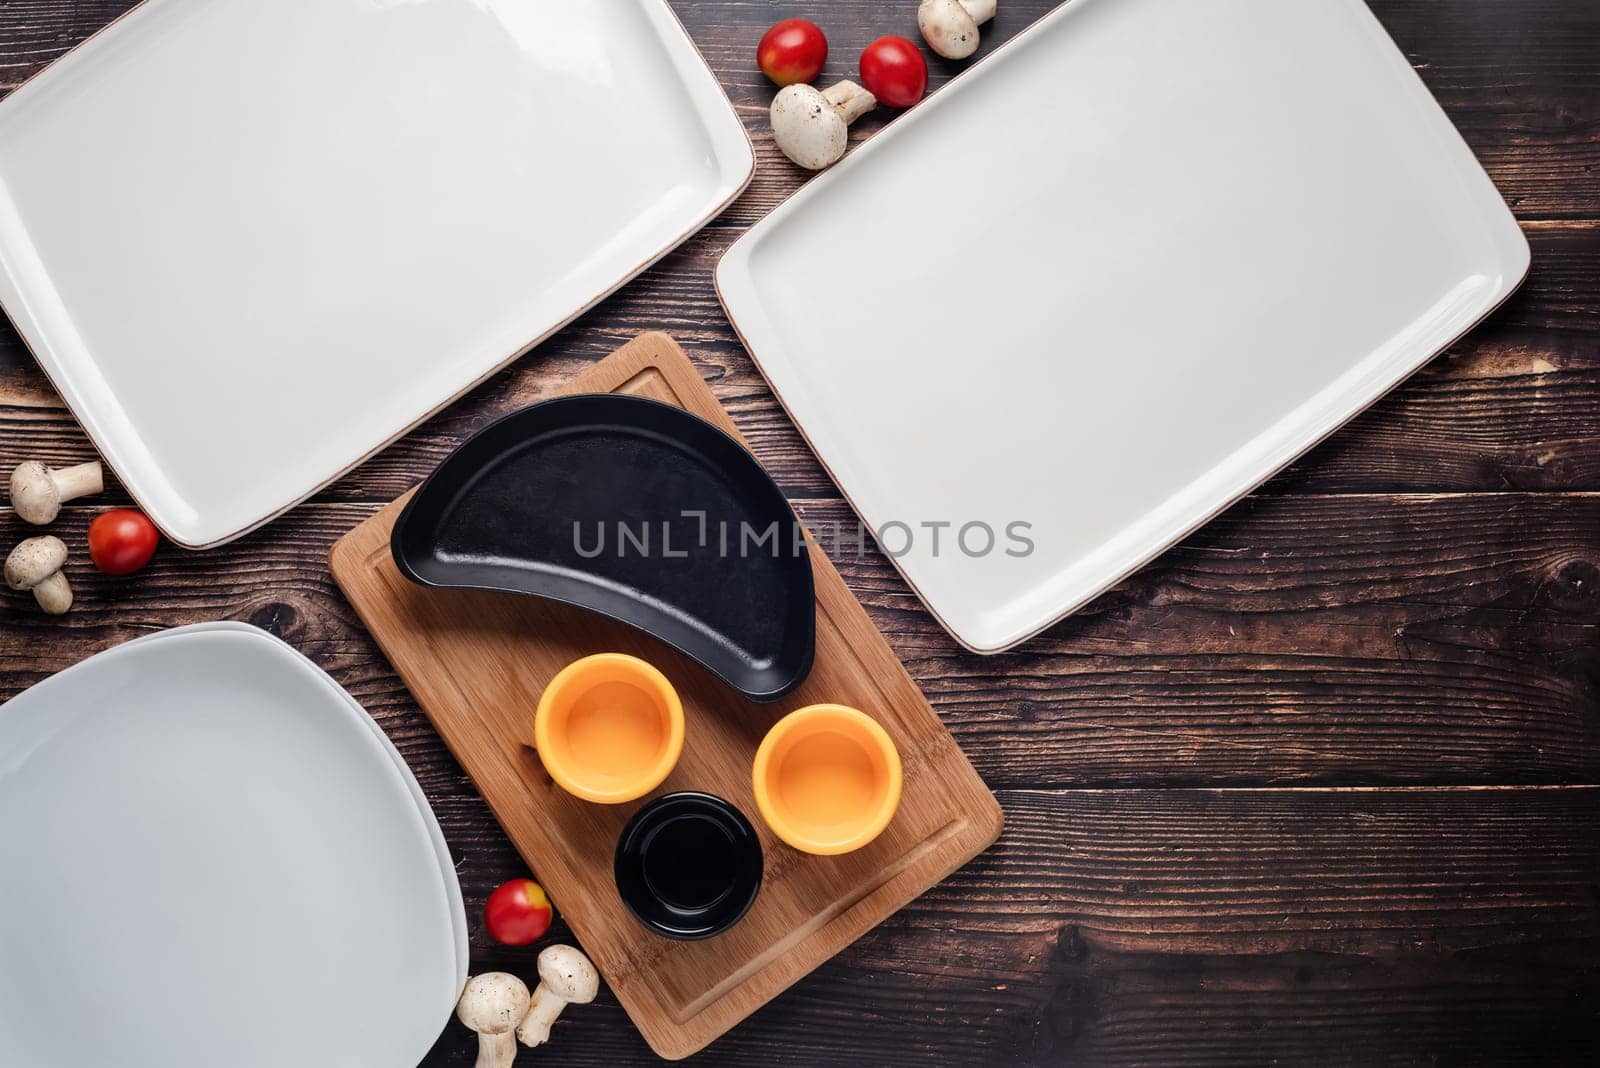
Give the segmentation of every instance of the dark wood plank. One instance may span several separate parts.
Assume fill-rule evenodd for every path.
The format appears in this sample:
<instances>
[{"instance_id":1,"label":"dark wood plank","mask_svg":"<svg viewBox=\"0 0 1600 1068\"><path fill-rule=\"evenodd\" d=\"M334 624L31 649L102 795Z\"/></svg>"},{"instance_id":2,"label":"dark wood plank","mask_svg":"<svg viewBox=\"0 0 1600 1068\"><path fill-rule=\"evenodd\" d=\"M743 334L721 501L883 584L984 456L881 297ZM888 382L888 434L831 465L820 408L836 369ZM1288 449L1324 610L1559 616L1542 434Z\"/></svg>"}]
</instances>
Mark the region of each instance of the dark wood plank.
<instances>
[{"instance_id":1,"label":"dark wood plank","mask_svg":"<svg viewBox=\"0 0 1600 1068\"><path fill-rule=\"evenodd\" d=\"M1600 52L1600 17L1570 0L1528 0L1510 7L1485 0L1387 0L1374 7L1410 54L1529 224L1536 265L1526 287L1489 323L1272 484L1274 491L1444 492L1474 489L1600 490L1600 317L1590 296L1600 288L1600 215L1600 64L1582 62ZM770 92L749 57L772 10L731 0L681 0L676 8L737 103L761 155L756 182L726 216L633 284L450 410L325 492L320 500L392 500L484 420L528 402L643 329L665 329L686 345L765 463L792 496L833 496L836 490L771 397L722 315L709 281L716 260L738 232L797 187L803 177L771 148L764 111ZM0 326L0 469L30 455L54 457L83 451L83 437L7 323ZM13 85L122 10L122 0L67 5L56 0L16 0L0 21L0 70ZM888 27L881 5L869 0L812 0L792 7L819 19L834 34L830 72L847 75L862 44ZM984 51L1052 6L1040 0L1009 0ZM962 66L937 63L935 86ZM890 114L883 111L862 125L868 133Z\"/></svg>"},{"instance_id":2,"label":"dark wood plank","mask_svg":"<svg viewBox=\"0 0 1600 1068\"><path fill-rule=\"evenodd\" d=\"M1594 58L1600 48L1600 7L1570 0L1450 0L1371 0L1370 4L1482 162L1521 219L1594 218L1600 214L1600 68Z\"/></svg>"},{"instance_id":3,"label":"dark wood plank","mask_svg":"<svg viewBox=\"0 0 1600 1068\"><path fill-rule=\"evenodd\" d=\"M1268 485L1267 492L1448 492L1481 489L1600 490L1600 313L1587 295L1600 291L1600 225L1563 223L1532 228L1536 265L1527 286L1486 324ZM703 233L610 300L406 438L317 496L324 501L388 501L414 484L475 429L548 393L640 331L661 327L680 340L768 469L792 497L837 496L837 490L770 393L720 311L708 282L716 259L731 233ZM63 462L89 453L88 441L7 324L0 323L0 471L30 457Z\"/></svg>"},{"instance_id":4,"label":"dark wood plank","mask_svg":"<svg viewBox=\"0 0 1600 1068\"><path fill-rule=\"evenodd\" d=\"M1021 653L985 660L958 652L881 558L848 559L840 569L1003 801L1010 823L1000 845L713 1046L697 1063L886 1064L1594 1063L1600 1056L1600 805L1592 788L1485 789L1493 783L1592 784L1600 761L1600 441L1600 8L1583 0L1372 0L1374 8L1511 201L1535 248L1529 284L1484 326L1241 506ZM475 915L489 889L521 867L477 795L328 581L323 555L336 536L418 479L475 427L538 396L644 328L673 332L808 519L848 519L850 513L764 387L717 307L709 274L725 245L801 183L766 135L767 87L750 60L760 30L779 14L810 14L831 33L830 76L851 75L859 47L881 32L912 33L912 0L795 0L779 9L738 0L674 0L755 138L761 169L751 191L711 228L506 373L289 517L232 547L198 557L165 550L148 573L115 582L95 575L81 558L87 508L73 508L59 528L78 553L79 609L55 622L0 598L0 700L95 651L146 631L203 619L243 617L285 636L334 673L380 720L422 781L444 824L473 911L474 967L531 972L532 953L490 946ZM22 458L81 459L88 445L10 329L0 324L0 473ZM0 8L0 94L130 6L126 0L13 0ZM559 1055L577 1065L647 1063L649 1054L608 993L558 1026ZM1049 0L1005 0L983 52L1052 6ZM427 1065L471 1064L469 1036L451 1025ZM1298 789L1158 790L1083 787L1286 783ZM0 540L33 533L0 509ZM935 63L935 88L963 66ZM890 118L883 112L859 124L865 138ZM1320 784L1388 784L1385 789L1322 789Z\"/></svg>"},{"instance_id":5,"label":"dark wood plank","mask_svg":"<svg viewBox=\"0 0 1600 1068\"><path fill-rule=\"evenodd\" d=\"M1001 792L1008 823L999 844L701 1054L696 1064L1018 1064L1591 1063L1600 1051L1600 796L1594 789L1353 790ZM532 952L492 946L475 912L493 885L523 872L477 800L438 803L473 915L474 967L530 972ZM613 1065L642 1059L644 1047L607 991L594 1006L570 1009L555 1033L563 1059L573 1065ZM451 1026L428 1064L470 1064L470 1035Z\"/></svg>"},{"instance_id":6,"label":"dark wood plank","mask_svg":"<svg viewBox=\"0 0 1600 1068\"><path fill-rule=\"evenodd\" d=\"M1596 218L1600 193L1600 70L1592 60L1600 43L1600 12L1579 0L1450 0L1372 0L1371 6L1479 156L1522 218ZM764 177L730 214L728 221L748 226L791 189L796 179L772 146L763 121L772 90L752 63L756 43L769 22L791 14L813 18L830 36L830 57L823 78L854 77L860 50L877 35L894 32L916 38L913 2L886 6L879 0L790 0L780 8L738 0L673 0L673 5L757 139ZM128 0L9 0L0 28L0 90L12 89L130 6ZM994 22L984 29L980 58L1056 5L1056 0L1005 0ZM929 85L936 90L967 65L934 60ZM868 136L893 116L885 110L861 120L857 136Z\"/></svg>"},{"instance_id":7,"label":"dark wood plank","mask_svg":"<svg viewBox=\"0 0 1600 1068\"><path fill-rule=\"evenodd\" d=\"M1267 497L1248 500L1072 619L1017 652L984 659L962 652L937 626L884 559L833 541L834 521L851 530L852 514L840 501L802 501L801 513L831 550L848 582L990 785L1594 782L1600 765L1600 495L1505 494L1426 497ZM78 554L68 569L80 602L64 621L43 618L19 595L6 593L0 612L0 697L6 697L93 652L152 629L212 618L243 618L274 630L326 667L384 723L429 789L470 790L328 577L324 554L335 539L374 509L361 505L305 505L271 527L227 548L199 555L165 549L145 572L127 581L97 575L83 556L83 530L92 508L73 508L57 528ZM0 531L21 535L14 517L0 514Z\"/></svg>"},{"instance_id":8,"label":"dark wood plank","mask_svg":"<svg viewBox=\"0 0 1600 1068\"><path fill-rule=\"evenodd\" d=\"M1597 218L1600 207L1600 69L1592 59L1600 45L1600 15L1592 5L1561 0L1450 0L1370 0L1370 5L1488 169L1522 219ZM742 227L760 218L791 191L794 178L766 132L765 113L773 91L752 62L756 43L767 25L779 16L800 15L815 20L829 35L830 53L822 81L855 76L860 49L882 33L898 33L917 39L914 2L886 5L879 0L791 0L778 7L733 0L675 0L674 6L745 119L759 150L758 180L723 221ZM1056 5L1055 0L1002 0L995 22L983 29L980 58ZM935 90L968 65L934 60L930 65L930 87ZM869 137L895 114L881 109L853 126L857 137Z\"/></svg>"}]
</instances>

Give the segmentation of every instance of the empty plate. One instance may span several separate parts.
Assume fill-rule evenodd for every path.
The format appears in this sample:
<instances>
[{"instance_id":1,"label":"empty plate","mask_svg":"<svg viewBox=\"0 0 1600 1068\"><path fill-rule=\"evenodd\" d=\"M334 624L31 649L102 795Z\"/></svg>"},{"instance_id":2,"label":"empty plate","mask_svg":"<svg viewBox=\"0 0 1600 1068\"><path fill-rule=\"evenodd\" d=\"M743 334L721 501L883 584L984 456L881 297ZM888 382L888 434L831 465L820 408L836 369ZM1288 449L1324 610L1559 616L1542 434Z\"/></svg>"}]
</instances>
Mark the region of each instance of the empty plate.
<instances>
[{"instance_id":1,"label":"empty plate","mask_svg":"<svg viewBox=\"0 0 1600 1068\"><path fill-rule=\"evenodd\" d=\"M588 609L641 629L688 655L753 700L776 700L799 686L812 666L815 622L813 577L806 539L785 496L752 455L729 435L676 406L626 394L583 394L544 401L498 420L462 444L420 487L396 521L390 542L401 574L422 585L530 594Z\"/></svg>"},{"instance_id":2,"label":"empty plate","mask_svg":"<svg viewBox=\"0 0 1600 1068\"><path fill-rule=\"evenodd\" d=\"M459 893L452 868L441 864L436 827L409 777L347 694L291 648L257 629L231 624L166 632L104 652L41 683L0 708L0 942L0 1064L118 1066L338 1064L381 1067L418 1062L450 1017L464 966Z\"/></svg>"},{"instance_id":3,"label":"empty plate","mask_svg":"<svg viewBox=\"0 0 1600 1068\"><path fill-rule=\"evenodd\" d=\"M1521 282L1529 248L1501 197L1400 52L1361 0L1285 3L1275 0L1071 0L788 199L729 249L716 273L726 310L782 403L906 578L957 640L982 653L1013 646L1072 611L1227 506L1381 396L1496 307Z\"/></svg>"},{"instance_id":4,"label":"empty plate","mask_svg":"<svg viewBox=\"0 0 1600 1068\"><path fill-rule=\"evenodd\" d=\"M148 0L0 102L0 302L90 437L143 508L173 541L194 548L225 542L277 514L348 470L587 308L702 226L738 194L753 172L753 154L738 117L664 0L551 3L497 0Z\"/></svg>"},{"instance_id":5,"label":"empty plate","mask_svg":"<svg viewBox=\"0 0 1600 1068\"><path fill-rule=\"evenodd\" d=\"M430 804L403 757L384 731L362 706L330 677L309 662L305 663L370 731L397 768L423 819L439 864L441 881L445 888L457 947L457 988L463 987L468 977L470 942L466 924L465 912L454 860ZM231 632L259 639L265 638L291 649L279 639L252 625L240 622L223 620L179 627L146 636L137 640L144 644L167 638L186 638L202 633Z\"/></svg>"}]
</instances>

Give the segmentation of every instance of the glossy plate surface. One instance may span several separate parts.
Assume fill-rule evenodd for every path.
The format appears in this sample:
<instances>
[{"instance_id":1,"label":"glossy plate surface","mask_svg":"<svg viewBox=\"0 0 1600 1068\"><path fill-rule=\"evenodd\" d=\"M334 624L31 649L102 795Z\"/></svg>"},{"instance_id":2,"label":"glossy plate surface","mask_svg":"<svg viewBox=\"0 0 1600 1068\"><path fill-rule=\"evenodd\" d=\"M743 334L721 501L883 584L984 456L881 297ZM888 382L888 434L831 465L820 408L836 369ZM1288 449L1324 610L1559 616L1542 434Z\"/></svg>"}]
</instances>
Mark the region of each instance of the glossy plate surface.
<instances>
[{"instance_id":1,"label":"glossy plate surface","mask_svg":"<svg viewBox=\"0 0 1600 1068\"><path fill-rule=\"evenodd\" d=\"M421 816L438 862L456 945L457 990L464 986L468 975L470 941L466 925L465 910L454 860L430 804L402 756L382 728L353 697L329 676L296 652L304 664L324 680L330 691L344 702L349 713L367 727L396 767ZM188 639L203 633L231 633L255 641L268 640L294 652L287 644L255 626L240 622L224 620L177 627L138 639L142 646L163 639Z\"/></svg>"},{"instance_id":2,"label":"glossy plate surface","mask_svg":"<svg viewBox=\"0 0 1600 1068\"><path fill-rule=\"evenodd\" d=\"M309 495L565 323L703 225L745 186L754 160L739 120L664 0L548 4L507 0L149 0L0 102L0 302L79 420L141 506L174 542L198 548L233 538Z\"/></svg>"},{"instance_id":3,"label":"glossy plate surface","mask_svg":"<svg viewBox=\"0 0 1600 1068\"><path fill-rule=\"evenodd\" d=\"M716 277L725 308L773 388L852 503L941 622L969 649L991 653L1023 641L1137 568L1347 421L1481 319L1518 285L1529 264L1528 246L1496 189L1380 25L1360 0L1295 5L1272 0L1071 0L874 138L758 223L722 258ZM849 263L863 283L818 289Z\"/></svg>"},{"instance_id":4,"label":"glossy plate surface","mask_svg":"<svg viewBox=\"0 0 1600 1068\"><path fill-rule=\"evenodd\" d=\"M677 648L753 700L775 700L799 686L813 663L815 604L809 551L787 499L751 455L723 431L673 405L621 394L584 394L548 400L507 416L465 441L420 487L395 524L390 544L400 573L422 585L530 594L585 608L634 626Z\"/></svg>"},{"instance_id":5,"label":"glossy plate surface","mask_svg":"<svg viewBox=\"0 0 1600 1068\"><path fill-rule=\"evenodd\" d=\"M464 918L452 866L441 862L442 839L411 778L352 699L294 650L253 627L223 624L186 628L127 643L50 678L0 708L0 940L0 1064L141 1066L320 1063L383 1066L417 1062L450 1016L465 970ZM368 1021L369 1028L349 1028L351 1011Z\"/></svg>"}]
</instances>

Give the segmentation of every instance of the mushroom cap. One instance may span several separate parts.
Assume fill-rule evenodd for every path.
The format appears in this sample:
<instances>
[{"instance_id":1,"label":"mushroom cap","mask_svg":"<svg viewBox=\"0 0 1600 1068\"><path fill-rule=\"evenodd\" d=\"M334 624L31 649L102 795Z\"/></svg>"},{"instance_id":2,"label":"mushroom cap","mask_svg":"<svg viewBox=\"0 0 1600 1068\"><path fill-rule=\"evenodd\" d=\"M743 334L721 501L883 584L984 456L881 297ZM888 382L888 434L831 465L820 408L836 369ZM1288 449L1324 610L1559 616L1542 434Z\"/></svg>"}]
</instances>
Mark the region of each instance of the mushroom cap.
<instances>
[{"instance_id":1,"label":"mushroom cap","mask_svg":"<svg viewBox=\"0 0 1600 1068\"><path fill-rule=\"evenodd\" d=\"M61 502L59 490L50 470L44 463L37 461L26 461L19 464L12 473L9 485L10 502L20 518L29 523L37 525L51 522L59 512Z\"/></svg>"},{"instance_id":2,"label":"mushroom cap","mask_svg":"<svg viewBox=\"0 0 1600 1068\"><path fill-rule=\"evenodd\" d=\"M68 557L67 546L60 538L50 535L27 538L14 548L5 561L4 576L7 585L15 591L31 590L62 569Z\"/></svg>"},{"instance_id":3,"label":"mushroom cap","mask_svg":"<svg viewBox=\"0 0 1600 1068\"><path fill-rule=\"evenodd\" d=\"M541 982L564 1001L570 1003L584 1004L593 1000L597 993L599 984L598 975L592 963L580 950L566 945L553 945L542 951L538 958L538 970Z\"/></svg>"},{"instance_id":4,"label":"mushroom cap","mask_svg":"<svg viewBox=\"0 0 1600 1068\"><path fill-rule=\"evenodd\" d=\"M776 143L788 158L799 166L812 170L822 170L843 156L847 142L847 124L830 101L812 85L797 83L783 88L775 97L771 106L770 117Z\"/></svg>"},{"instance_id":5,"label":"mushroom cap","mask_svg":"<svg viewBox=\"0 0 1600 1068\"><path fill-rule=\"evenodd\" d=\"M963 59L973 54L980 44L979 24L958 0L921 0L917 14L918 28L931 49L946 59Z\"/></svg>"},{"instance_id":6,"label":"mushroom cap","mask_svg":"<svg viewBox=\"0 0 1600 1068\"><path fill-rule=\"evenodd\" d=\"M457 1006L457 1016L461 1023L478 1034L497 1035L510 1033L526 1014L531 998L526 984L514 975L502 972L491 972L469 977Z\"/></svg>"}]
</instances>

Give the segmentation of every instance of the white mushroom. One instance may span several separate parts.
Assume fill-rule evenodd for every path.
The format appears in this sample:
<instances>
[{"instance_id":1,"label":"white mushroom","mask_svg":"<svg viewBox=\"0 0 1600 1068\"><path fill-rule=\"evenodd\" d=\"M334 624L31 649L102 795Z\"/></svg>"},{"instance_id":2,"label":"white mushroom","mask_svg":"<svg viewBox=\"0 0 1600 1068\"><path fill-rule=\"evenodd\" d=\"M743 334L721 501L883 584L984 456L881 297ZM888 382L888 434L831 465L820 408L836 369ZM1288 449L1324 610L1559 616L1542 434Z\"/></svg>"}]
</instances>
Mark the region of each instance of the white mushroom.
<instances>
[{"instance_id":1,"label":"white mushroom","mask_svg":"<svg viewBox=\"0 0 1600 1068\"><path fill-rule=\"evenodd\" d=\"M26 522L36 525L48 524L56 518L63 503L87 495L101 492L104 486L100 462L90 462L54 471L39 461L26 461L16 467L11 476L9 490L10 501L17 515Z\"/></svg>"},{"instance_id":2,"label":"white mushroom","mask_svg":"<svg viewBox=\"0 0 1600 1068\"><path fill-rule=\"evenodd\" d=\"M921 0L917 16L919 30L931 49L940 56L949 59L965 59L975 52L980 42L979 27L994 17L997 7L997 0Z\"/></svg>"},{"instance_id":3,"label":"white mushroom","mask_svg":"<svg viewBox=\"0 0 1600 1068\"><path fill-rule=\"evenodd\" d=\"M73 604L73 594L70 585L61 571L69 555L65 542L54 536L38 536L21 541L7 557L4 567L4 579L11 589L21 591L31 590L41 608L49 615L65 614Z\"/></svg>"},{"instance_id":4,"label":"white mushroom","mask_svg":"<svg viewBox=\"0 0 1600 1068\"><path fill-rule=\"evenodd\" d=\"M821 170L840 159L846 149L848 124L876 106L876 99L871 93L852 81L844 80L822 91L803 83L786 86L777 94L772 103L770 116L776 144L792 162L809 170Z\"/></svg>"},{"instance_id":5,"label":"white mushroom","mask_svg":"<svg viewBox=\"0 0 1600 1068\"><path fill-rule=\"evenodd\" d=\"M530 995L526 984L514 975L502 972L491 972L469 978L457 1006L457 1018L479 1036L479 1050L474 1068L510 1068L516 1053L514 1031L518 1022L528 1010Z\"/></svg>"},{"instance_id":6,"label":"white mushroom","mask_svg":"<svg viewBox=\"0 0 1600 1068\"><path fill-rule=\"evenodd\" d=\"M598 990L598 975L591 961L578 949L564 945L553 945L542 951L538 958L538 971L541 979L525 1018L517 1028L516 1036L525 1046L536 1047L548 1041L552 1025L568 1003L585 1004L593 1000Z\"/></svg>"}]
</instances>

